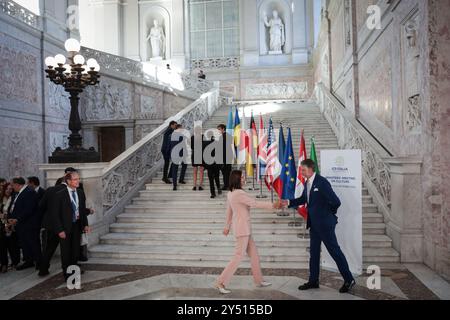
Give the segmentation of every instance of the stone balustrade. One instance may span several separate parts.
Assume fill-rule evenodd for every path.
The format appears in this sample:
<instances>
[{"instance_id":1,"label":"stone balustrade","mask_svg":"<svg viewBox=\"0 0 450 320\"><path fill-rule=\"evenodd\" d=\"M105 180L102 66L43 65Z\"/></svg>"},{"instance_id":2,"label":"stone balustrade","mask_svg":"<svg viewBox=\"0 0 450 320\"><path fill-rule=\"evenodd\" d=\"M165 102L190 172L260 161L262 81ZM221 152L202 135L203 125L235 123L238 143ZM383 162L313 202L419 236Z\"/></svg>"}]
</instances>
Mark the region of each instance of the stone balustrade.
<instances>
[{"instance_id":1,"label":"stone balustrade","mask_svg":"<svg viewBox=\"0 0 450 320\"><path fill-rule=\"evenodd\" d=\"M219 92L218 88L213 88L177 114L166 121L155 130L150 133L115 159L109 163L85 164L71 164L69 165L77 168L80 172L87 197L87 205L95 210L95 214L90 217L90 223L93 228L90 244L95 244L100 236L108 232L109 225L114 221L116 215L121 212L127 203L157 171L161 169L163 162L160 151L163 135L168 126L170 121L174 120L182 124L186 130L192 130L195 121L206 121L215 111L219 106ZM45 172L47 185L52 185L63 173L68 164L41 164L38 168Z\"/></svg>"},{"instance_id":2,"label":"stone balustrade","mask_svg":"<svg viewBox=\"0 0 450 320\"><path fill-rule=\"evenodd\" d=\"M321 111L331 126L338 139L339 146L344 149L361 149L362 156L363 181L383 214L387 228L387 233L393 241L393 247L401 253L401 262L423 262L423 251L422 208L420 204L421 190L420 178L422 161L413 157L401 158L390 155L355 118L353 114L342 105L329 91L322 83L317 83L313 96L320 107Z\"/></svg>"}]
</instances>

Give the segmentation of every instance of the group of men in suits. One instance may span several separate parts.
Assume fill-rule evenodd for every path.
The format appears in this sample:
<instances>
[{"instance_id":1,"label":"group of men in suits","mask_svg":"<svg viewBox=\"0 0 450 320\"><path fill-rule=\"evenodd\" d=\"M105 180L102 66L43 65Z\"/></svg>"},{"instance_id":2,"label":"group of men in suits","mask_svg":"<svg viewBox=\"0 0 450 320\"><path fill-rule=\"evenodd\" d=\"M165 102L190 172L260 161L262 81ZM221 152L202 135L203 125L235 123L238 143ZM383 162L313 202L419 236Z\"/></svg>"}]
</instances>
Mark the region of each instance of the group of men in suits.
<instances>
[{"instance_id":1,"label":"group of men in suits","mask_svg":"<svg viewBox=\"0 0 450 320\"><path fill-rule=\"evenodd\" d=\"M80 174L73 168L67 168L63 177L57 180L55 185L45 190L39 186L39 180L34 177L29 178L27 186L23 178L13 178L11 184L14 191L14 196L7 214L7 224L15 229L23 257L23 263L15 269L20 270L35 267L39 272L39 276L45 276L49 274L50 261L58 246L60 246L63 275L66 280L69 275L67 271L69 266L78 265L79 261L85 261L87 257L80 257L80 252L84 250L81 241L82 234L90 232L87 215L93 214L93 210L86 208L86 198L80 180Z\"/></svg>"}]
</instances>

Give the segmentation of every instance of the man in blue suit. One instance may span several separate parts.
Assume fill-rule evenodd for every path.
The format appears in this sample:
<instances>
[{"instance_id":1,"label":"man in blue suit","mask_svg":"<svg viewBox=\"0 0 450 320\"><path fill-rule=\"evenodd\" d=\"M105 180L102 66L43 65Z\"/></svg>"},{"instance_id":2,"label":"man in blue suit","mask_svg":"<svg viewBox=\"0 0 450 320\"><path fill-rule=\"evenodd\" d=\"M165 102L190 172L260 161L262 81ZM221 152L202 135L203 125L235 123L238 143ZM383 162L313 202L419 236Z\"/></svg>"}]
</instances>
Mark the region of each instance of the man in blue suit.
<instances>
[{"instance_id":1,"label":"man in blue suit","mask_svg":"<svg viewBox=\"0 0 450 320\"><path fill-rule=\"evenodd\" d=\"M38 267L41 259L41 254L39 233L40 227L40 218L37 209L37 195L36 191L27 186L24 178L18 177L20 178L13 178L11 184L16 194L10 208L10 214L8 217L8 223L14 226L17 232L19 243L22 249L24 263L18 266L16 270L23 270L34 266Z\"/></svg>"},{"instance_id":2,"label":"man in blue suit","mask_svg":"<svg viewBox=\"0 0 450 320\"><path fill-rule=\"evenodd\" d=\"M301 163L303 175L307 180L304 186L304 191L301 198L282 203L280 206L284 206L288 205L291 208L297 209L299 206L307 204L308 214L307 227L310 231L310 275L308 283L299 287L299 290L319 289L320 258L321 248L322 241L335 262L344 280L344 284L340 290L341 293L347 293L354 287L355 281L349 267L346 259L339 245L336 237L335 230L338 220L336 215L341 203L327 179L314 172L317 165L313 161L308 159Z\"/></svg>"}]
</instances>

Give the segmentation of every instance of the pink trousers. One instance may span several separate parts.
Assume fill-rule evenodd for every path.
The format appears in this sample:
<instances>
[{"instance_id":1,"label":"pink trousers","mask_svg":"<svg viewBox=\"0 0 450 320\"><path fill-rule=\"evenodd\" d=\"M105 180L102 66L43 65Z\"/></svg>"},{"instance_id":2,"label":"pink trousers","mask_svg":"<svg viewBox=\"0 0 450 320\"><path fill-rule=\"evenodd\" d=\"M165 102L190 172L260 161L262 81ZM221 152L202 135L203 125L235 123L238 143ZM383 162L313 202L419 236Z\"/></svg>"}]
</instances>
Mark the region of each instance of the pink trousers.
<instances>
[{"instance_id":1,"label":"pink trousers","mask_svg":"<svg viewBox=\"0 0 450 320\"><path fill-rule=\"evenodd\" d=\"M263 280L258 252L254 241L251 236L244 236L242 237L236 237L236 243L235 254L218 279L218 283L222 284L226 287L229 283L232 277L238 268L239 265L246 253L249 255L251 262L251 268L253 277L256 284L260 284Z\"/></svg>"}]
</instances>

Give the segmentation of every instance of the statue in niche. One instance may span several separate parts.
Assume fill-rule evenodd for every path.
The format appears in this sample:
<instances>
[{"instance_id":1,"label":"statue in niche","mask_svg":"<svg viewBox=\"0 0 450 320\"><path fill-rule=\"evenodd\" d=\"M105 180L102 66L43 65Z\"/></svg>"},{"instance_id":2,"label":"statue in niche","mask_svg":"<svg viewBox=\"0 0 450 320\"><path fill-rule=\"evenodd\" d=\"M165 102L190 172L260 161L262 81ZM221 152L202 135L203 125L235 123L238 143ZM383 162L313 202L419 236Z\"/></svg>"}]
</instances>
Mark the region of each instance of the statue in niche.
<instances>
[{"instance_id":1,"label":"statue in niche","mask_svg":"<svg viewBox=\"0 0 450 320\"><path fill-rule=\"evenodd\" d=\"M160 26L158 20L154 20L153 22L153 26L150 30L149 34L146 41L150 41L151 51L152 53L151 58L154 59L158 58L162 59L164 57L165 41L165 37L163 28Z\"/></svg>"},{"instance_id":2,"label":"statue in niche","mask_svg":"<svg viewBox=\"0 0 450 320\"><path fill-rule=\"evenodd\" d=\"M268 20L266 13L263 18L265 26L269 29L269 54L283 54L282 48L285 44L285 27L281 18L280 18L277 10L274 10L272 19Z\"/></svg>"}]
</instances>

